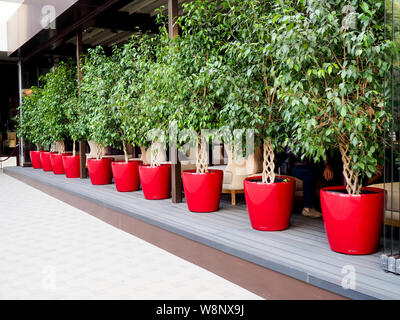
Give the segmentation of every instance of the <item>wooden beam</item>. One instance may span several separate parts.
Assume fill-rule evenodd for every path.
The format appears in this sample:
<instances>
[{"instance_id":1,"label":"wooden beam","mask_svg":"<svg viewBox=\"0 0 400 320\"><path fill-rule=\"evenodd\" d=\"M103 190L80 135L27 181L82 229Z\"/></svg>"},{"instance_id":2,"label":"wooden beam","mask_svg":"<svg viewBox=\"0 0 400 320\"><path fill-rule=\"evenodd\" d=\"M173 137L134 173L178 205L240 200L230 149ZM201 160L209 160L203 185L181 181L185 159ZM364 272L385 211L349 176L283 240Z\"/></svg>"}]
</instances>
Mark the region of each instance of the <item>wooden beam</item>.
<instances>
[{"instance_id":1,"label":"wooden beam","mask_svg":"<svg viewBox=\"0 0 400 320\"><path fill-rule=\"evenodd\" d=\"M140 12L142 8L143 8L157 1L158 0L149 0L145 1L135 1L120 9L120 11L127 12L130 14L138 12Z\"/></svg>"},{"instance_id":2,"label":"wooden beam","mask_svg":"<svg viewBox=\"0 0 400 320\"><path fill-rule=\"evenodd\" d=\"M78 76L78 82L81 82L82 80L82 73L81 66L83 62L82 57L82 31L80 30L78 30L76 36L76 56Z\"/></svg>"},{"instance_id":3,"label":"wooden beam","mask_svg":"<svg viewBox=\"0 0 400 320\"><path fill-rule=\"evenodd\" d=\"M82 82L82 75L83 77L81 66L83 62L82 57L82 31L78 29L76 37L76 52L77 68L78 72L77 76L78 78L78 82ZM79 145L80 167L80 178L83 179L87 178L86 161L86 141L79 141Z\"/></svg>"},{"instance_id":4,"label":"wooden beam","mask_svg":"<svg viewBox=\"0 0 400 320\"><path fill-rule=\"evenodd\" d=\"M181 168L181 164L178 158L178 152L177 147L173 146L170 146L171 150L171 154L172 156L170 160L172 162L171 171L172 196L172 202L175 203L181 203L182 201L182 185Z\"/></svg>"},{"instance_id":5,"label":"wooden beam","mask_svg":"<svg viewBox=\"0 0 400 320\"><path fill-rule=\"evenodd\" d=\"M178 15L178 0L168 0L168 8L169 28L169 34L170 38L174 38L178 35L179 31L178 30L178 26L176 23L176 22Z\"/></svg>"},{"instance_id":6,"label":"wooden beam","mask_svg":"<svg viewBox=\"0 0 400 320\"><path fill-rule=\"evenodd\" d=\"M155 17L151 16L150 14L138 13L134 13L130 14L126 12L121 12L108 12L95 18L94 21L93 27L112 30L127 31L137 31L138 28L143 31L157 32L158 30Z\"/></svg>"},{"instance_id":7,"label":"wooden beam","mask_svg":"<svg viewBox=\"0 0 400 320\"><path fill-rule=\"evenodd\" d=\"M176 146L170 146L171 150L172 159L169 160L172 161L171 173L172 193L172 203L182 203L182 185L181 168L181 164L178 158L178 150ZM169 35L171 39L175 38L178 34L178 27L175 23L178 16L178 0L168 0L168 6L169 28Z\"/></svg>"}]
</instances>

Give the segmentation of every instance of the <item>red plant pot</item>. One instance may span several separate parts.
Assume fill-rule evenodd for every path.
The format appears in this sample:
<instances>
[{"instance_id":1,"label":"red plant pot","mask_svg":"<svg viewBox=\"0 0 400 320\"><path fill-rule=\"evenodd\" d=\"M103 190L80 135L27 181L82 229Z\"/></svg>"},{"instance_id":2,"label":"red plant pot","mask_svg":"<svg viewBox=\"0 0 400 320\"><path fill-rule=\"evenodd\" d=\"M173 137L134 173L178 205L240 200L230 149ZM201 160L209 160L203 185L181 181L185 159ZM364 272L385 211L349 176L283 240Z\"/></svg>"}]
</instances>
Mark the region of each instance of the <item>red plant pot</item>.
<instances>
[{"instance_id":1,"label":"red plant pot","mask_svg":"<svg viewBox=\"0 0 400 320\"><path fill-rule=\"evenodd\" d=\"M322 213L326 232L329 244L331 249L336 252L354 255L372 254L378 250L381 229L383 217L384 189L365 187L361 189L370 193L366 194L353 195L347 194L345 186L321 188L320 194Z\"/></svg>"},{"instance_id":2,"label":"red plant pot","mask_svg":"<svg viewBox=\"0 0 400 320\"><path fill-rule=\"evenodd\" d=\"M223 170L210 170L206 173L200 174L196 173L196 170L186 170L182 172L182 180L188 208L191 212L212 212L218 210L222 188L223 174Z\"/></svg>"},{"instance_id":3,"label":"red plant pot","mask_svg":"<svg viewBox=\"0 0 400 320\"><path fill-rule=\"evenodd\" d=\"M40 156L40 154L44 151L30 151L31 162L34 169L41 169L42 167Z\"/></svg>"},{"instance_id":4,"label":"red plant pot","mask_svg":"<svg viewBox=\"0 0 400 320\"><path fill-rule=\"evenodd\" d=\"M142 162L139 160L132 160L128 162L120 161L112 162L112 170L113 176L117 191L121 192L125 192L136 191L139 189L139 166Z\"/></svg>"},{"instance_id":5,"label":"red plant pot","mask_svg":"<svg viewBox=\"0 0 400 320\"><path fill-rule=\"evenodd\" d=\"M80 159L79 155L71 156L73 155L64 155L62 158L64 168L65 172L67 178L79 178L80 176Z\"/></svg>"},{"instance_id":6,"label":"red plant pot","mask_svg":"<svg viewBox=\"0 0 400 320\"><path fill-rule=\"evenodd\" d=\"M63 154L56 153L52 153L50 156L51 163L54 175L55 174L65 174L65 172L62 158L66 155L70 155L70 153L61 153Z\"/></svg>"},{"instance_id":7,"label":"red plant pot","mask_svg":"<svg viewBox=\"0 0 400 320\"><path fill-rule=\"evenodd\" d=\"M145 198L149 200L154 200L165 199L170 197L171 187L171 164L163 164L156 167L152 167L148 165L139 165L139 175L141 184Z\"/></svg>"},{"instance_id":8,"label":"red plant pot","mask_svg":"<svg viewBox=\"0 0 400 320\"><path fill-rule=\"evenodd\" d=\"M53 169L52 170L51 158L51 154L55 152L41 152L40 154L40 158L42 166L43 171L52 171Z\"/></svg>"},{"instance_id":9,"label":"red plant pot","mask_svg":"<svg viewBox=\"0 0 400 320\"><path fill-rule=\"evenodd\" d=\"M89 159L88 160L88 169L91 182L94 185L101 185L110 184L112 180L112 176L111 165L112 160L108 158L99 159L91 158Z\"/></svg>"},{"instance_id":10,"label":"red plant pot","mask_svg":"<svg viewBox=\"0 0 400 320\"><path fill-rule=\"evenodd\" d=\"M271 184L261 183L261 176L245 178L244 183L244 190L247 207L252 227L257 230L266 231L280 231L288 228L292 211L295 188L295 179L287 176L276 176L276 179L288 179L288 182L276 182Z\"/></svg>"}]
</instances>

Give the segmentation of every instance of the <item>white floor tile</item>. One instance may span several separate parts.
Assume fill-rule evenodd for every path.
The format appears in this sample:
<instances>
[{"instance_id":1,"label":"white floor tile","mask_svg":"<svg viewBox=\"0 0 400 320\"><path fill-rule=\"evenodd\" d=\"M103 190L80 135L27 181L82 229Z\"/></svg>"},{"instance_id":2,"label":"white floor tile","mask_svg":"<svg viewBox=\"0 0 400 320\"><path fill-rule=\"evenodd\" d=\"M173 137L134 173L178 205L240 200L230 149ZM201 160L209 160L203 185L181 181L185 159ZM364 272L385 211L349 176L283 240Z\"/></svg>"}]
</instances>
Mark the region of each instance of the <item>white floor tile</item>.
<instances>
[{"instance_id":1,"label":"white floor tile","mask_svg":"<svg viewBox=\"0 0 400 320\"><path fill-rule=\"evenodd\" d=\"M0 173L0 299L262 299L256 295L218 276L131 235L113 227L83 212L6 175Z\"/></svg>"}]
</instances>

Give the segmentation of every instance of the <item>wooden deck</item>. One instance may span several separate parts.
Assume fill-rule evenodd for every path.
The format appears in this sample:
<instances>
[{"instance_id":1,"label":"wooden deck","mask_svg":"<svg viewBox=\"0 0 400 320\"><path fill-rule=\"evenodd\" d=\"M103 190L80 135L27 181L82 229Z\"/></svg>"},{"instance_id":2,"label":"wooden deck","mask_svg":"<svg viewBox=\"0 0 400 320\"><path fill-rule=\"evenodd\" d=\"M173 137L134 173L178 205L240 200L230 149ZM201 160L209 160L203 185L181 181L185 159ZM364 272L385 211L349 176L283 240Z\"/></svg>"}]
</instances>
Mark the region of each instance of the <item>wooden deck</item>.
<instances>
[{"instance_id":1,"label":"wooden deck","mask_svg":"<svg viewBox=\"0 0 400 320\"><path fill-rule=\"evenodd\" d=\"M126 193L117 192L114 185L92 186L89 179L67 179L63 176L59 176L31 168L10 167L3 170L6 174L22 176L85 199L180 235L222 251L313 285L353 299L400 299L400 277L380 270L379 261L380 253L364 256L352 256L336 253L330 250L325 233L322 220L315 220L298 215L292 215L290 229L278 232L264 232L253 230L250 225L244 200L239 198L237 207L230 206L230 195L222 195L220 211L212 213L189 213L186 203L173 204L170 199L154 201L145 200L141 191ZM356 286L354 290L342 288L342 280L345 275L341 272L345 266L354 266L356 273Z\"/></svg>"}]
</instances>

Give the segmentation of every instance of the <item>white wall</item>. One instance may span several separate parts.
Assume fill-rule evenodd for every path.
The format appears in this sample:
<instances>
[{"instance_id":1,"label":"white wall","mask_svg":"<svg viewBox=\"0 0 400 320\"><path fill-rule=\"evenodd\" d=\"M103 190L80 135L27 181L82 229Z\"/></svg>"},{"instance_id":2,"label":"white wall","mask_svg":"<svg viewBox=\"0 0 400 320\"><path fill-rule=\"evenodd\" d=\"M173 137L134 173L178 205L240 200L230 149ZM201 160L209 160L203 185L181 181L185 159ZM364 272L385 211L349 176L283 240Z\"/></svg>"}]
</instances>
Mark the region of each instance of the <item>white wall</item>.
<instances>
[{"instance_id":1,"label":"white wall","mask_svg":"<svg viewBox=\"0 0 400 320\"><path fill-rule=\"evenodd\" d=\"M7 50L7 26L5 22L0 22L0 52L6 52Z\"/></svg>"},{"instance_id":2,"label":"white wall","mask_svg":"<svg viewBox=\"0 0 400 320\"><path fill-rule=\"evenodd\" d=\"M4 52L8 51L7 42L7 21L15 12L20 6L23 1L25 0L9 0L7 1L0 1L0 52Z\"/></svg>"}]
</instances>

